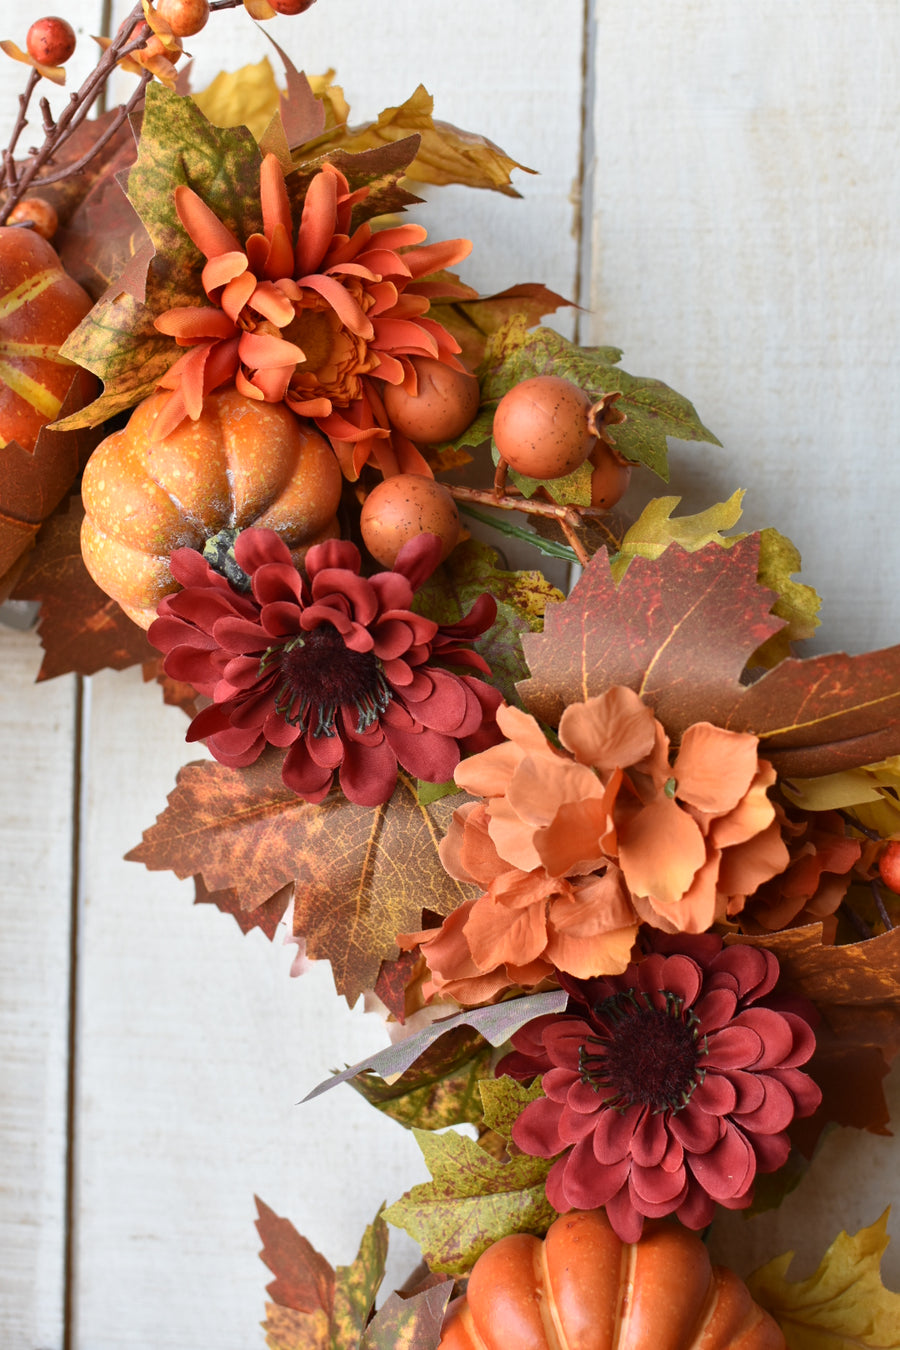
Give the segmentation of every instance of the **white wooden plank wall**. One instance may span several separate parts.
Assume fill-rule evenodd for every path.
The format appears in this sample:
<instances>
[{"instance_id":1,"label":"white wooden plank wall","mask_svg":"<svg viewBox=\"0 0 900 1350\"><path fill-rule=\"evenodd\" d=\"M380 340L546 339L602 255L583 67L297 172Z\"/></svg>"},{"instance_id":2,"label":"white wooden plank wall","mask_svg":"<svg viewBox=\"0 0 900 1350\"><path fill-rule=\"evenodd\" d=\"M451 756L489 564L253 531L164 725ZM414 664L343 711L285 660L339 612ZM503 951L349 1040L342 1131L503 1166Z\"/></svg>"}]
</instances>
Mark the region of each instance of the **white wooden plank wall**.
<instances>
[{"instance_id":1,"label":"white wooden plank wall","mask_svg":"<svg viewBox=\"0 0 900 1350\"><path fill-rule=\"evenodd\" d=\"M824 646L868 647L898 641L895 420L898 283L897 123L900 23L892 0L755 0L634 0L627 8L600 0L460 0L448 7L431 0L322 0L306 15L271 26L297 64L315 72L336 66L358 120L406 97L421 79L435 96L437 116L488 135L542 175L518 180L525 202L451 189L430 191L424 220L434 238L469 233L477 243L466 277L486 291L538 279L594 307L581 321L581 339L623 345L627 369L660 377L689 395L726 448L675 447L673 489L704 505L746 485L750 524L776 523L803 548L806 577L826 595ZM86 683L82 773L69 1286L65 1257L70 914L76 692L73 679L32 686L41 659L34 635L0 631L6 680L0 718L9 770L2 791L2 1039L0 1344L13 1350L237 1350L259 1344L265 1269L255 1260L252 1193L292 1219L333 1262L347 1262L379 1203L424 1176L413 1141L344 1089L300 1109L296 1100L328 1070L383 1043L382 1028L333 998L326 967L289 981L290 951L191 904L191 887L120 860L161 808L187 751L183 720L133 673L101 675ZM723 1224L719 1247L747 1269L776 1245L814 1252L840 1226L872 1221L890 1195L899 1157L892 1140L835 1132L821 1164L775 1217ZM242 13L218 17L194 42L196 83L261 56L269 46ZM20 67L0 66L0 136L11 125ZM82 34L99 31L99 3L72 0L66 12ZM3 34L23 43L28 21L4 5ZM401 1279L415 1252L395 1233L392 1272ZM583 193L587 223L581 242L576 208Z\"/></svg>"}]
</instances>

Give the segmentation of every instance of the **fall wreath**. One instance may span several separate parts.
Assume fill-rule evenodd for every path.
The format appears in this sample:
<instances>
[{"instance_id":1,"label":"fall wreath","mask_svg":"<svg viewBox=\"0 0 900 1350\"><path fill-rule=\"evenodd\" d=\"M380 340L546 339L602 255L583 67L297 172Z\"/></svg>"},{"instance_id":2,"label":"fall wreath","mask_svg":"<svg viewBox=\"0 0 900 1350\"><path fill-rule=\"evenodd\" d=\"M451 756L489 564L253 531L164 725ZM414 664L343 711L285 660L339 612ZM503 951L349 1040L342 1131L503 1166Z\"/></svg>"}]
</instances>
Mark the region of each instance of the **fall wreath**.
<instances>
[{"instance_id":1,"label":"fall wreath","mask_svg":"<svg viewBox=\"0 0 900 1350\"><path fill-rule=\"evenodd\" d=\"M830 1124L885 1124L881 1078L899 1043L900 646L858 656L794 654L816 625L816 592L796 582L797 550L774 529L740 533L740 494L687 517L664 495L629 520L615 509L634 471L666 480L667 438L713 443L689 401L656 380L626 374L617 348L582 348L540 322L569 302L537 283L479 296L452 271L472 248L468 240L434 241L403 217L413 178L506 188L514 162L488 141L434 120L424 89L392 114L395 137L378 137L379 121L351 129L339 88L301 74L278 48L286 93L271 74L253 127L224 125L216 99L241 99L240 80L194 97L177 71L183 41L233 0L144 0L104 47L94 74L56 122L46 114L44 148L17 158L17 143L40 80L62 80L75 37L63 19L42 19L3 52L29 68L0 207L0 455L2 596L39 603L45 676L141 664L213 757L189 764L131 859L195 879L198 897L271 937L290 907L300 959L330 961L337 994L381 1009L396 1043L315 1089L346 1082L417 1135L432 1176L375 1217L353 1266L337 1270L261 1202L262 1255L275 1275L265 1328L272 1348L532 1345L514 1319L536 1305L560 1344L581 1344L573 1317L600 1324L606 1291L576 1309L553 1270L577 1239L596 1273L627 1258L646 1274L609 1294L623 1346L662 1343L636 1328L643 1289L686 1262L700 1291L671 1345L900 1345L900 1299L879 1284L884 1222L834 1241L814 1278L791 1284L778 1257L735 1293L728 1273L712 1273L699 1238L717 1209L777 1203ZM424 1268L374 1313L390 1222L420 1242ZM117 63L140 77L129 102L93 120L86 116ZM486 519L530 564L517 569L478 536ZM243 0L253 17L304 11L312 0ZM548 557L571 572L567 595L541 569ZM521 1272L542 1269L538 1295Z\"/></svg>"}]
</instances>

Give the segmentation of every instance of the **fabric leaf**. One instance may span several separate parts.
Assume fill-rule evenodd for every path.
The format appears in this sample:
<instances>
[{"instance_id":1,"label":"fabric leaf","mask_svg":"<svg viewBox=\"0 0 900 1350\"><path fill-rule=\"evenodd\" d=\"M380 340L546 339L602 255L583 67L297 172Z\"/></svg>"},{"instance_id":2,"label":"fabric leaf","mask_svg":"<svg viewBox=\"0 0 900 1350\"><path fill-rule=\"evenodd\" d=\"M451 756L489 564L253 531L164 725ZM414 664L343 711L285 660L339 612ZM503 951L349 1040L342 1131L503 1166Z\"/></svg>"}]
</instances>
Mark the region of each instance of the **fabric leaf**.
<instances>
[{"instance_id":1,"label":"fabric leaf","mask_svg":"<svg viewBox=\"0 0 900 1350\"><path fill-rule=\"evenodd\" d=\"M794 1253L779 1256L751 1275L747 1282L753 1297L777 1319L784 1333L789 1350L856 1350L860 1346L883 1350L900 1345L900 1294L887 1290L881 1281L880 1264L889 1240L886 1230L888 1210L876 1222L852 1235L842 1231L829 1246L815 1273L806 1280L791 1282L786 1277Z\"/></svg>"},{"instance_id":2,"label":"fabric leaf","mask_svg":"<svg viewBox=\"0 0 900 1350\"><path fill-rule=\"evenodd\" d=\"M453 1289L453 1280L445 1280L406 1299L392 1292L364 1332L359 1350L435 1350L440 1341L444 1314Z\"/></svg>"}]
</instances>

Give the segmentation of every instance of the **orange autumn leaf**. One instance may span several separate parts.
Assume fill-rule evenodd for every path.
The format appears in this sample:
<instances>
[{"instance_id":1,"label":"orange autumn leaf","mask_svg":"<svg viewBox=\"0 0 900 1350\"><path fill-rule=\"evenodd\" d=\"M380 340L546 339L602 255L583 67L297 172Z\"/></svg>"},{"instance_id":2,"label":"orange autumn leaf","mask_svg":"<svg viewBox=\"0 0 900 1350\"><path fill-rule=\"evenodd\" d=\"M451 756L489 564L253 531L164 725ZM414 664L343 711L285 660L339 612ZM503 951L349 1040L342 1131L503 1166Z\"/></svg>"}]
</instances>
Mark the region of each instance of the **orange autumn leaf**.
<instances>
[{"instance_id":1,"label":"orange autumn leaf","mask_svg":"<svg viewBox=\"0 0 900 1350\"><path fill-rule=\"evenodd\" d=\"M206 894L222 908L251 912L268 903L283 886L294 884L294 933L305 939L308 958L330 960L337 988L352 1005L364 990L374 988L383 961L397 955L396 933L418 926L423 906L445 916L466 897L467 889L449 877L439 865L436 851L454 805L451 797L420 807L414 782L402 773L391 801L374 810L356 805L336 793L318 806L307 804L281 782L281 755L270 752L240 771L214 762L195 762L182 768L166 809L127 857L154 870L172 869L178 877L201 876Z\"/></svg>"}]
</instances>

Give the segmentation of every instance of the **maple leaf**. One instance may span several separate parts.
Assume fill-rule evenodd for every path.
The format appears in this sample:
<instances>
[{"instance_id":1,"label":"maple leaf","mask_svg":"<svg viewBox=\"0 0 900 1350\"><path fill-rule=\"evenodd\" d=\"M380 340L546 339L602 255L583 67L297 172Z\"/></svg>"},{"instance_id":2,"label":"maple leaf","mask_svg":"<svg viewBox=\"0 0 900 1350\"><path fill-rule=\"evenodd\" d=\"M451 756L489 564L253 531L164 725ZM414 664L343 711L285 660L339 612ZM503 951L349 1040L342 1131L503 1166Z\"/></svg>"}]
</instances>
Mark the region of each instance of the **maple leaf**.
<instances>
[{"instance_id":1,"label":"maple leaf","mask_svg":"<svg viewBox=\"0 0 900 1350\"><path fill-rule=\"evenodd\" d=\"M413 1130L433 1180L415 1186L383 1213L388 1222L407 1231L420 1245L429 1268L450 1274L464 1274L489 1245L512 1232L544 1233L557 1215L545 1196L545 1183L552 1161L516 1152L506 1161L497 1160L475 1141L450 1130L441 1133ZM539 1082L530 1090L506 1078L491 1084L494 1094L494 1118L515 1119L528 1102L541 1093ZM495 1104L505 1093L514 1101L504 1112Z\"/></svg>"},{"instance_id":2,"label":"maple leaf","mask_svg":"<svg viewBox=\"0 0 900 1350\"><path fill-rule=\"evenodd\" d=\"M781 1327L790 1350L854 1350L861 1346L879 1350L900 1345L900 1295L884 1288L880 1272L881 1260L889 1241L886 1229L888 1209L878 1221L850 1236L844 1230L832 1242L814 1274L804 1281L792 1282L785 1278L793 1257L792 1251L775 1258L750 1276L746 1282L755 1300L775 1317Z\"/></svg>"},{"instance_id":3,"label":"maple leaf","mask_svg":"<svg viewBox=\"0 0 900 1350\"><path fill-rule=\"evenodd\" d=\"M539 283L520 283L501 292L483 296L473 292L469 298L438 302L432 305L430 314L449 330L460 345L462 360L473 369L480 366L484 359L490 334L497 332L515 316L528 328L537 324L540 319L574 303ZM493 418L493 405L476 420L478 429L473 431L474 424L452 443L456 445L477 445L490 437Z\"/></svg>"},{"instance_id":4,"label":"maple leaf","mask_svg":"<svg viewBox=\"0 0 900 1350\"><path fill-rule=\"evenodd\" d=\"M267 1304L267 1318L264 1325L270 1350L355 1350L374 1306L375 1296L383 1278L387 1247L387 1229L380 1215L367 1228L352 1266L333 1268L287 1220L279 1217L257 1197L259 1217L256 1225L264 1245L260 1256L277 1278L266 1287L273 1303Z\"/></svg>"},{"instance_id":5,"label":"maple leaf","mask_svg":"<svg viewBox=\"0 0 900 1350\"><path fill-rule=\"evenodd\" d=\"M693 553L671 548L658 561L636 557L617 587L605 551L594 555L566 602L547 606L542 634L525 634L521 640L532 677L517 686L526 709L555 727L566 705L601 694L614 685L625 685L637 691L676 741L692 723L707 721L733 731L750 732L761 738L761 752L783 776L812 777L866 764L900 751L900 646L858 656L836 653L803 660L789 657L748 686L741 679L750 658L785 622L770 613L775 596L758 582L759 535L749 535L725 549L711 543Z\"/></svg>"},{"instance_id":6,"label":"maple leaf","mask_svg":"<svg viewBox=\"0 0 900 1350\"><path fill-rule=\"evenodd\" d=\"M305 938L308 958L330 960L337 989L352 1005L364 990L374 987L382 961L397 954L396 934L418 928L423 906L444 917L467 896L470 890L448 876L438 860L437 849L455 806L451 798L420 806L413 781L402 773L390 802L373 810L356 805L336 793L319 805L310 805L283 785L280 774L282 754L270 751L248 767L237 771L215 762L194 762L181 770L165 811L127 857L156 870L169 869L182 878L199 874L210 892L236 891L243 910L253 911L290 882L295 883L294 933Z\"/></svg>"},{"instance_id":7,"label":"maple leaf","mask_svg":"<svg viewBox=\"0 0 900 1350\"><path fill-rule=\"evenodd\" d=\"M137 158L128 176L128 197L142 224L154 252L149 262L143 294L115 289L100 301L68 338L62 353L96 374L104 381L104 393L85 409L60 423L66 427L92 425L132 406L151 392L162 375L181 353L176 344L152 326L156 314L173 307L206 304L199 267L194 265L200 256L180 222L175 205L175 187L188 185L206 202L225 226L241 239L263 228L259 190L260 151L247 128L219 128L208 122L194 102L155 83L148 87Z\"/></svg>"},{"instance_id":8,"label":"maple leaf","mask_svg":"<svg viewBox=\"0 0 900 1350\"><path fill-rule=\"evenodd\" d=\"M739 941L767 948L778 958L783 982L812 1001L822 1015L823 1025L816 1030L817 1049L807 1068L823 1090L823 1103L811 1117L793 1123L791 1137L807 1156L811 1156L822 1129L830 1121L885 1134L889 1115L881 1084L891 1060L900 1048L900 927L864 941L834 946L822 944L822 924L813 924L759 937L745 936Z\"/></svg>"},{"instance_id":9,"label":"maple leaf","mask_svg":"<svg viewBox=\"0 0 900 1350\"><path fill-rule=\"evenodd\" d=\"M720 444L714 435L701 423L691 403L660 381L628 374L616 365L622 354L619 349L580 347L544 326L529 332L523 319L516 317L491 337L485 356L481 390L484 402L498 400L513 386L534 375L551 374L569 379L595 399L617 390L621 395L615 406L626 414L626 421L610 432L617 450L629 461L645 465L664 479L668 478L666 437ZM538 485L537 481L511 475L526 495L531 495ZM558 488L565 493L564 480L554 480L554 498Z\"/></svg>"},{"instance_id":10,"label":"maple leaf","mask_svg":"<svg viewBox=\"0 0 900 1350\"><path fill-rule=\"evenodd\" d=\"M472 538L457 546L416 595L413 608L440 624L452 624L469 611L480 595L488 591L497 601L497 616L491 627L474 645L491 667L491 683L500 689L507 701L516 701L516 684L528 674L521 646L521 635L541 629L546 605L563 598L562 593L538 571L507 571L498 567L499 556L493 548Z\"/></svg>"},{"instance_id":11,"label":"maple leaf","mask_svg":"<svg viewBox=\"0 0 900 1350\"><path fill-rule=\"evenodd\" d=\"M453 1288L453 1280L445 1280L405 1299L395 1292L390 1294L379 1311L366 1328L360 1343L360 1350L435 1350L440 1343L444 1316Z\"/></svg>"},{"instance_id":12,"label":"maple leaf","mask_svg":"<svg viewBox=\"0 0 900 1350\"><path fill-rule=\"evenodd\" d=\"M276 1277L267 1287L267 1292L276 1303L301 1311L323 1310L330 1319L334 1300L335 1272L325 1258L315 1250L305 1237L301 1236L287 1219L278 1216L256 1196L258 1215L256 1226L263 1244L260 1257Z\"/></svg>"},{"instance_id":13,"label":"maple leaf","mask_svg":"<svg viewBox=\"0 0 900 1350\"><path fill-rule=\"evenodd\" d=\"M511 186L510 173L514 168L529 173L537 172L517 162L486 138L433 119L433 98L421 84L403 104L382 110L375 121L351 129L345 124L332 128L315 142L315 148L321 151L338 149L360 151L392 144L415 133L420 139L420 147L405 173L409 180L439 185L456 184L496 190L508 196L519 197L519 193Z\"/></svg>"},{"instance_id":14,"label":"maple leaf","mask_svg":"<svg viewBox=\"0 0 900 1350\"><path fill-rule=\"evenodd\" d=\"M199 876L194 878L195 894L194 904L212 903L223 913L230 914L245 934L257 928L272 942L284 917L293 894L293 887L290 883L277 891L268 899L249 912L241 907L241 892L236 888L209 891Z\"/></svg>"},{"instance_id":15,"label":"maple leaf","mask_svg":"<svg viewBox=\"0 0 900 1350\"><path fill-rule=\"evenodd\" d=\"M80 546L80 529L84 511L77 495L47 521L15 587L15 598L40 602L39 636L45 652L37 681L73 672L88 676L104 668L120 670L142 662L154 655L145 633L94 582L83 563Z\"/></svg>"},{"instance_id":16,"label":"maple leaf","mask_svg":"<svg viewBox=\"0 0 900 1350\"><path fill-rule=\"evenodd\" d=\"M733 528L740 519L743 490L737 490L729 499L694 515L672 518L672 513L681 500L677 496L652 499L625 535L615 556L611 560L611 573L618 583L635 556L656 559L674 542L690 553L713 543L727 549L746 534L725 536L722 531ZM772 528L761 530L757 580L777 596L770 612L784 621L784 626L770 637L749 657L748 667L772 667L791 654L791 644L810 637L818 625L817 613L822 603L814 588L792 579L802 564L799 553L790 540Z\"/></svg>"}]
</instances>

